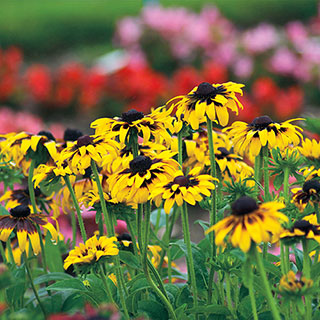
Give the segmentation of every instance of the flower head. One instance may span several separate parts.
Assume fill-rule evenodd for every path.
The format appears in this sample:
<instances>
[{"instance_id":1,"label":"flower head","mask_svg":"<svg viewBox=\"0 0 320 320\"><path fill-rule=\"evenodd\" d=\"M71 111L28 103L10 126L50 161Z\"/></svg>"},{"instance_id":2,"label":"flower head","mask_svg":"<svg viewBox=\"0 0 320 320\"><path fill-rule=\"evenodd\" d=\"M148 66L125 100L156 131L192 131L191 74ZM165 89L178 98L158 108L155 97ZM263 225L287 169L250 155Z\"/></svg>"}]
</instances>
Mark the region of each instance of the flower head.
<instances>
[{"instance_id":1,"label":"flower head","mask_svg":"<svg viewBox=\"0 0 320 320\"><path fill-rule=\"evenodd\" d=\"M168 215L175 202L178 206L182 206L184 201L192 205L194 205L203 199L203 195L209 197L211 193L210 190L215 189L215 185L211 181L215 179L209 175L199 175L202 167L197 167L193 169L185 176L182 171L177 171L171 180L162 182L155 187L150 196L151 199L155 201L155 204L159 207L163 199L164 201L164 210Z\"/></svg>"},{"instance_id":2,"label":"flower head","mask_svg":"<svg viewBox=\"0 0 320 320\"><path fill-rule=\"evenodd\" d=\"M282 296L287 296L288 298L292 298L304 296L304 295L308 294L309 289L313 287L313 281L302 276L299 280L291 269L288 274L285 275L280 279L279 290Z\"/></svg>"},{"instance_id":3,"label":"flower head","mask_svg":"<svg viewBox=\"0 0 320 320\"><path fill-rule=\"evenodd\" d=\"M320 184L319 180L312 179L314 180L307 180L304 184L302 188L296 188L292 189L293 194L294 193L293 197L293 201L300 210L301 211L303 211L304 207L310 202L320 202Z\"/></svg>"},{"instance_id":4,"label":"flower head","mask_svg":"<svg viewBox=\"0 0 320 320\"><path fill-rule=\"evenodd\" d=\"M139 156L130 161L127 167L123 170L110 176L109 180L108 180L112 198L116 199L120 202L137 203L135 204L147 202L150 194L157 184L171 178L179 167L179 165L176 161L172 159L173 153L168 151L164 151L155 157L151 158L147 156Z\"/></svg>"},{"instance_id":5,"label":"flower head","mask_svg":"<svg viewBox=\"0 0 320 320\"><path fill-rule=\"evenodd\" d=\"M160 136L167 141L170 141L170 136L166 129L171 126L171 119L169 115L172 110L166 110L162 106L152 111L150 114L146 115L134 109L124 112L121 117L109 118L103 118L95 120L90 126L95 129L96 134L101 134L110 133L116 136L118 136L121 143L126 143L129 135L135 132L142 135L144 142L148 142L151 138L157 142Z\"/></svg>"},{"instance_id":6,"label":"flower head","mask_svg":"<svg viewBox=\"0 0 320 320\"><path fill-rule=\"evenodd\" d=\"M277 210L284 208L283 204L275 202L270 202L258 205L254 199L247 196L243 196L234 202L231 207L232 211L231 215L225 218L209 228L206 232L207 233L215 230L215 241L218 246L225 246L226 242L231 242L233 247L239 247L243 252L248 252L251 246L252 241L258 244L262 242L270 241L272 233L278 233L281 229L281 223L288 220L288 218Z\"/></svg>"},{"instance_id":7,"label":"flower head","mask_svg":"<svg viewBox=\"0 0 320 320\"><path fill-rule=\"evenodd\" d=\"M80 267L87 264L94 264L98 261L103 257L107 258L113 256L118 255L119 251L116 244L117 238L115 237L108 238L104 236L99 237L93 236L86 241L85 244L81 243L80 242L79 247L75 247L75 249L71 250L68 256L64 262L64 269L68 269L70 265L74 264L78 264Z\"/></svg>"},{"instance_id":8,"label":"flower head","mask_svg":"<svg viewBox=\"0 0 320 320\"><path fill-rule=\"evenodd\" d=\"M168 103L173 102L173 105L177 108L176 115L178 119L183 120L190 124L193 129L198 130L200 122L205 122L205 115L207 115L210 120L217 122L223 126L228 125L229 117L228 109L238 114L238 108L243 109L243 107L236 96L236 92L242 95L242 88L244 85L231 82L220 84L212 84L205 82L203 82L186 95L173 98Z\"/></svg>"},{"instance_id":9,"label":"flower head","mask_svg":"<svg viewBox=\"0 0 320 320\"><path fill-rule=\"evenodd\" d=\"M293 121L304 120L299 118L286 121L282 123L276 123L268 116L262 116L256 118L249 124L239 121L234 122L230 127L224 129L233 141L235 151L241 155L249 153L254 156L258 155L262 147L266 146L266 144L270 150L278 146L280 150L283 150L291 144L295 146L299 144L301 139L302 139L301 128L290 123Z\"/></svg>"},{"instance_id":10,"label":"flower head","mask_svg":"<svg viewBox=\"0 0 320 320\"><path fill-rule=\"evenodd\" d=\"M305 217L301 220L296 220L292 226L292 227L288 229L286 228L281 231L279 235L280 239L285 241L289 245L298 242L303 239L312 239L320 243L320 226L317 222L317 218L315 214L312 214Z\"/></svg>"},{"instance_id":11,"label":"flower head","mask_svg":"<svg viewBox=\"0 0 320 320\"><path fill-rule=\"evenodd\" d=\"M79 138L72 144L64 149L61 153L60 162L67 161L70 168L75 174L85 174L85 169L89 168L91 164L91 160L94 160L99 165L102 161L103 157L110 155L112 158L116 158L118 151L119 146L117 142L111 139L107 141L104 137L95 135L84 135Z\"/></svg>"},{"instance_id":12,"label":"flower head","mask_svg":"<svg viewBox=\"0 0 320 320\"><path fill-rule=\"evenodd\" d=\"M36 224L48 230L52 236L53 240L57 241L58 234L56 230L52 224L48 222L46 217L42 214L31 214L29 207L24 205L20 205L11 209L9 215L0 216L0 241L7 241L12 232L16 230L19 246L19 248L22 252L26 250L27 237L29 237L34 253L37 254L40 252L40 242L39 235L36 228Z\"/></svg>"}]
</instances>

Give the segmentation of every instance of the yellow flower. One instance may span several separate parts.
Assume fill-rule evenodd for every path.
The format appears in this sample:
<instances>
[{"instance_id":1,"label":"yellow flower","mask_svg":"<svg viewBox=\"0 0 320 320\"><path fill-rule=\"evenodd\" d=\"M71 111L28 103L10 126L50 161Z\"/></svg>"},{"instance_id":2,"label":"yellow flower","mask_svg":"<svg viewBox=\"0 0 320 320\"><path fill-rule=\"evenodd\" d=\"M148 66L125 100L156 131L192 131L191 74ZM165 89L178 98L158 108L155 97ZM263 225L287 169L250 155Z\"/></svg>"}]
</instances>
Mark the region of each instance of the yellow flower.
<instances>
[{"instance_id":1,"label":"yellow flower","mask_svg":"<svg viewBox=\"0 0 320 320\"><path fill-rule=\"evenodd\" d=\"M286 242L291 244L292 243L298 242L303 239L312 239L320 243L320 225L318 224L316 214L312 214L305 217L301 220L298 220L294 222L293 226L289 229L284 229L280 231L279 238L282 240L286 241Z\"/></svg>"},{"instance_id":2,"label":"yellow flower","mask_svg":"<svg viewBox=\"0 0 320 320\"><path fill-rule=\"evenodd\" d=\"M299 150L301 154L307 158L312 161L319 161L320 159L320 141L317 141L314 139L311 140L306 138L306 139L302 141L301 147L298 147Z\"/></svg>"},{"instance_id":3,"label":"yellow flower","mask_svg":"<svg viewBox=\"0 0 320 320\"><path fill-rule=\"evenodd\" d=\"M70 265L75 264L80 264L78 265L87 264L93 264L100 260L101 257L109 257L113 256L118 255L119 251L116 244L117 238L113 237L108 238L102 235L98 240L96 235L86 240L85 244L81 243L74 249L70 251L68 256L64 262L64 269L68 269Z\"/></svg>"},{"instance_id":4,"label":"yellow flower","mask_svg":"<svg viewBox=\"0 0 320 320\"><path fill-rule=\"evenodd\" d=\"M232 211L231 215L225 218L209 228L206 232L207 234L215 230L215 241L218 246L225 246L227 241L231 243L233 247L239 247L244 252L248 252L251 246L252 241L258 244L262 242L267 242L271 240L271 234L274 233L278 234L281 229L281 223L289 220L286 216L278 211L279 210L285 207L284 204L275 202L270 202L258 205L254 199L246 196L243 196L234 202L231 207Z\"/></svg>"},{"instance_id":5,"label":"yellow flower","mask_svg":"<svg viewBox=\"0 0 320 320\"><path fill-rule=\"evenodd\" d=\"M189 204L193 205L202 200L204 195L209 197L211 194L210 190L215 189L215 185L211 181L216 179L209 175L199 175L202 167L196 167L189 172L187 176L184 175L182 171L177 171L174 175L171 180L162 182L156 186L152 192L151 191L150 199L152 199L158 207L161 205L162 200L164 200L164 209L167 214L169 214L171 209L175 203L179 206L182 206L185 200Z\"/></svg>"},{"instance_id":6,"label":"yellow flower","mask_svg":"<svg viewBox=\"0 0 320 320\"><path fill-rule=\"evenodd\" d=\"M143 137L143 141L147 142L151 139L157 141L161 137L167 141L170 141L170 136L167 131L167 127L171 127L171 121L170 117L171 109L167 110L163 107L159 107L147 115L132 109L127 112L123 113L121 117L109 118L104 118L98 119L91 123L91 127L95 129L95 133L100 135L107 133L119 137L120 143L126 143L129 135L135 132Z\"/></svg>"},{"instance_id":7,"label":"yellow flower","mask_svg":"<svg viewBox=\"0 0 320 320\"><path fill-rule=\"evenodd\" d=\"M108 181L112 198L113 198L120 202L133 203L139 204L140 203L145 203L148 199L150 194L157 184L172 177L180 165L174 160L172 159L173 153L169 151L166 151L153 158L141 155L133 159L125 169L110 176Z\"/></svg>"},{"instance_id":8,"label":"yellow flower","mask_svg":"<svg viewBox=\"0 0 320 320\"><path fill-rule=\"evenodd\" d=\"M294 194L293 195L293 201L300 211L303 211L305 207L309 202L313 203L314 202L320 202L320 182L317 180L309 180L304 183L304 184L302 188L295 188L291 190Z\"/></svg>"},{"instance_id":9,"label":"yellow flower","mask_svg":"<svg viewBox=\"0 0 320 320\"><path fill-rule=\"evenodd\" d=\"M242 95L242 88L244 85L231 82L220 84L212 84L205 82L203 82L186 95L176 97L170 100L167 105L171 103L175 107L177 108L176 115L178 119L186 122L191 125L192 129L196 130L199 128L199 124L206 121L205 116L206 114L209 119L218 123L225 127L228 123L229 119L228 109L238 114L238 108L243 109L243 107L236 96L236 92Z\"/></svg>"},{"instance_id":10,"label":"yellow flower","mask_svg":"<svg viewBox=\"0 0 320 320\"><path fill-rule=\"evenodd\" d=\"M91 166L91 160L94 160L99 166L104 156L111 155L114 159L118 156L119 144L115 141L111 139L107 140L105 137L94 135L91 136L87 135L81 137L75 142L64 149L61 153L61 155L59 160L62 164L66 160L73 173L78 174L85 174L85 170Z\"/></svg>"},{"instance_id":11,"label":"yellow flower","mask_svg":"<svg viewBox=\"0 0 320 320\"><path fill-rule=\"evenodd\" d=\"M307 294L307 289L310 289L313 285L313 281L304 277L303 276L300 280L296 278L296 274L291 270L289 272L280 279L279 290L283 296L285 294L293 295L297 295L299 296Z\"/></svg>"},{"instance_id":12,"label":"yellow flower","mask_svg":"<svg viewBox=\"0 0 320 320\"><path fill-rule=\"evenodd\" d=\"M0 216L0 240L6 242L9 237L14 230L16 231L19 245L19 249L23 252L26 250L27 238L28 236L30 240L33 250L36 255L40 252L40 241L38 232L35 225L38 225L48 230L50 233L54 241L57 241L58 235L57 231L52 224L48 222L46 217L42 214L31 214L29 207L24 205L20 205L16 207L11 209L10 215L6 215Z\"/></svg>"},{"instance_id":13,"label":"yellow flower","mask_svg":"<svg viewBox=\"0 0 320 320\"><path fill-rule=\"evenodd\" d=\"M249 124L239 121L234 122L230 127L224 129L234 144L234 151L242 155L249 153L253 156L257 156L260 152L261 147L268 145L269 150L277 147L281 150L283 150L291 144L295 146L299 144L302 137L302 129L295 125L291 124L291 122L304 119L299 118L286 121L282 123L276 123L268 116L262 116L256 118Z\"/></svg>"}]
</instances>

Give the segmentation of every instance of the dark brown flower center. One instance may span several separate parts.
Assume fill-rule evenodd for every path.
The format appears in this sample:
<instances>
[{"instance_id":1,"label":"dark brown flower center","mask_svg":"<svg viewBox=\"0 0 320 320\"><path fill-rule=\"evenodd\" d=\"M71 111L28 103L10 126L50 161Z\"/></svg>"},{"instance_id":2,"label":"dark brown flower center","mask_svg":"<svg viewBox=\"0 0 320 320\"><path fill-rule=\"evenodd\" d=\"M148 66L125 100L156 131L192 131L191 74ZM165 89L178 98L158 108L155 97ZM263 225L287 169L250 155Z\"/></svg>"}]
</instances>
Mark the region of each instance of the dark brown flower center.
<instances>
[{"instance_id":1,"label":"dark brown flower center","mask_svg":"<svg viewBox=\"0 0 320 320\"><path fill-rule=\"evenodd\" d=\"M266 116L256 117L249 126L254 127L254 129L258 130L262 130L267 128L271 123L275 123L274 122L270 117L265 115Z\"/></svg>"},{"instance_id":2,"label":"dark brown flower center","mask_svg":"<svg viewBox=\"0 0 320 320\"><path fill-rule=\"evenodd\" d=\"M141 112L136 111L138 110L132 109L127 112L121 114L123 115L121 116L122 120L128 123L131 123L137 120L144 118L144 114Z\"/></svg>"},{"instance_id":3,"label":"dark brown flower center","mask_svg":"<svg viewBox=\"0 0 320 320\"><path fill-rule=\"evenodd\" d=\"M56 140L51 132L42 130L43 131L39 131L37 135L46 136L49 140L56 141Z\"/></svg>"},{"instance_id":4,"label":"dark brown flower center","mask_svg":"<svg viewBox=\"0 0 320 320\"><path fill-rule=\"evenodd\" d=\"M77 140L77 145L78 147L87 146L93 143L94 139L95 138L88 135L85 135L80 137Z\"/></svg>"},{"instance_id":5,"label":"dark brown flower center","mask_svg":"<svg viewBox=\"0 0 320 320\"><path fill-rule=\"evenodd\" d=\"M27 217L29 216L31 212L29 207L24 205L20 205L13 208L10 211L10 215L14 217L15 218L22 218Z\"/></svg>"},{"instance_id":6,"label":"dark brown flower center","mask_svg":"<svg viewBox=\"0 0 320 320\"><path fill-rule=\"evenodd\" d=\"M82 136L83 136L83 134L80 130L67 128L64 133L63 141L75 141Z\"/></svg>"},{"instance_id":7,"label":"dark brown flower center","mask_svg":"<svg viewBox=\"0 0 320 320\"><path fill-rule=\"evenodd\" d=\"M131 170L134 173L132 174L142 173L146 171L150 168L152 164L152 160L149 157L145 156L137 156L136 158L131 161L129 165Z\"/></svg>"},{"instance_id":8,"label":"dark brown flower center","mask_svg":"<svg viewBox=\"0 0 320 320\"><path fill-rule=\"evenodd\" d=\"M217 87L214 86L209 83L205 82L204 82L200 84L197 89L194 93L194 96L198 99L204 99L211 98L213 99L217 94L221 94L226 92L226 90L222 85Z\"/></svg>"},{"instance_id":9,"label":"dark brown flower center","mask_svg":"<svg viewBox=\"0 0 320 320\"><path fill-rule=\"evenodd\" d=\"M253 198L247 196L243 196L237 200L231 205L232 213L234 215L240 216L248 214L258 209L259 207L256 202Z\"/></svg>"},{"instance_id":10,"label":"dark brown flower center","mask_svg":"<svg viewBox=\"0 0 320 320\"><path fill-rule=\"evenodd\" d=\"M316 191L318 194L320 191L320 182L317 180L308 180L310 181L306 181L303 186L303 191L309 193L312 189Z\"/></svg>"},{"instance_id":11,"label":"dark brown flower center","mask_svg":"<svg viewBox=\"0 0 320 320\"><path fill-rule=\"evenodd\" d=\"M306 233L307 234L310 230L314 229L315 226L314 226L309 222L305 220L300 220L295 222L292 228L292 232L294 228L295 230L295 228L300 230Z\"/></svg>"},{"instance_id":12,"label":"dark brown flower center","mask_svg":"<svg viewBox=\"0 0 320 320\"><path fill-rule=\"evenodd\" d=\"M228 156L229 154L230 156L230 153L227 149L223 147L220 147L216 150L220 151L220 154L216 156L219 158L223 158Z\"/></svg>"},{"instance_id":13,"label":"dark brown flower center","mask_svg":"<svg viewBox=\"0 0 320 320\"><path fill-rule=\"evenodd\" d=\"M173 183L174 184L179 184L181 186L187 186L189 185L189 181L188 177L182 176L178 176L174 178Z\"/></svg>"}]
</instances>

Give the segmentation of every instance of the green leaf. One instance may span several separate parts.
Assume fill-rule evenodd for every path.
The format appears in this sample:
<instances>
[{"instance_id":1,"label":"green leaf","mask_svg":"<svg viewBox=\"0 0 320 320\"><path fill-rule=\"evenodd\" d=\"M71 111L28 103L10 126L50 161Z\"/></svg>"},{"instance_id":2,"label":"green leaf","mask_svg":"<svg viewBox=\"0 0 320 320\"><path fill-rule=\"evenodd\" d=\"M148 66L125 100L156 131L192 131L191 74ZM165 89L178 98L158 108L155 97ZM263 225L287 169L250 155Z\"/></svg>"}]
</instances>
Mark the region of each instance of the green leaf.
<instances>
[{"instance_id":1,"label":"green leaf","mask_svg":"<svg viewBox=\"0 0 320 320\"><path fill-rule=\"evenodd\" d=\"M266 271L273 274L274 275L279 278L283 277L282 276L281 270L278 267L271 263L265 260L263 260L263 263Z\"/></svg>"},{"instance_id":2,"label":"green leaf","mask_svg":"<svg viewBox=\"0 0 320 320\"><path fill-rule=\"evenodd\" d=\"M171 303L171 304L175 304L174 303L176 299L176 297L179 293L179 288L175 285L168 283L170 284L165 284L165 286L164 286Z\"/></svg>"},{"instance_id":3,"label":"green leaf","mask_svg":"<svg viewBox=\"0 0 320 320\"><path fill-rule=\"evenodd\" d=\"M199 306L191 309L188 309L187 312L192 313L200 313L218 315L225 315L227 316L231 314L228 308L224 306L214 304L214 305L203 306Z\"/></svg>"},{"instance_id":4,"label":"green leaf","mask_svg":"<svg viewBox=\"0 0 320 320\"><path fill-rule=\"evenodd\" d=\"M71 278L73 279L70 279L59 281L47 287L48 290L62 291L66 290L77 291L86 292L87 290L86 286L85 286L81 280L75 278Z\"/></svg>"},{"instance_id":5,"label":"green leaf","mask_svg":"<svg viewBox=\"0 0 320 320\"><path fill-rule=\"evenodd\" d=\"M66 273L56 272L53 273L45 274L38 277L34 279L34 284L36 285L47 282L51 281L64 280L73 279L73 277Z\"/></svg>"},{"instance_id":6,"label":"green leaf","mask_svg":"<svg viewBox=\"0 0 320 320\"><path fill-rule=\"evenodd\" d=\"M46 238L45 245L45 249L47 260L48 267L51 272L64 272L63 263L60 250L59 248L59 244L54 243L52 242L50 233L48 231Z\"/></svg>"},{"instance_id":7,"label":"green leaf","mask_svg":"<svg viewBox=\"0 0 320 320\"><path fill-rule=\"evenodd\" d=\"M23 298L24 294L26 290L26 276L25 269L24 267L20 267L12 271L13 280L13 285L7 288L6 291L6 297L9 305L13 305L15 309L18 309L22 307L21 302Z\"/></svg>"},{"instance_id":8,"label":"green leaf","mask_svg":"<svg viewBox=\"0 0 320 320\"><path fill-rule=\"evenodd\" d=\"M315 282L318 278L320 275L320 264L319 262L314 264L313 264L311 268L311 279Z\"/></svg>"},{"instance_id":9,"label":"green leaf","mask_svg":"<svg viewBox=\"0 0 320 320\"><path fill-rule=\"evenodd\" d=\"M242 266L241 273L243 285L248 288L251 280L252 282L253 280L253 275L252 271L250 271L252 268L250 259L247 259L243 265Z\"/></svg>"},{"instance_id":10,"label":"green leaf","mask_svg":"<svg viewBox=\"0 0 320 320\"><path fill-rule=\"evenodd\" d=\"M8 211L4 206L0 205L0 215L9 215L10 213Z\"/></svg>"},{"instance_id":11,"label":"green leaf","mask_svg":"<svg viewBox=\"0 0 320 320\"><path fill-rule=\"evenodd\" d=\"M175 310L175 313L178 320L185 320L186 318L185 312L184 312L187 306L186 302L185 304L183 304Z\"/></svg>"},{"instance_id":12,"label":"green leaf","mask_svg":"<svg viewBox=\"0 0 320 320\"><path fill-rule=\"evenodd\" d=\"M166 309L162 304L156 301L148 300L143 300L138 302L138 311L141 312L145 313L153 320L165 320L169 319L167 310Z\"/></svg>"},{"instance_id":13,"label":"green leaf","mask_svg":"<svg viewBox=\"0 0 320 320\"><path fill-rule=\"evenodd\" d=\"M188 306L192 306L193 299L188 286L186 285L185 284L179 291L176 298L176 303L174 304L178 307L180 307L182 305L187 304Z\"/></svg>"},{"instance_id":14,"label":"green leaf","mask_svg":"<svg viewBox=\"0 0 320 320\"><path fill-rule=\"evenodd\" d=\"M133 253L128 251L120 250L119 253L120 260L125 264L132 268L137 269L141 269L141 266L139 260Z\"/></svg>"},{"instance_id":15,"label":"green leaf","mask_svg":"<svg viewBox=\"0 0 320 320\"><path fill-rule=\"evenodd\" d=\"M276 174L275 180L274 178L273 184L276 190L279 190L283 183L284 178L284 174L282 173L277 175Z\"/></svg>"},{"instance_id":16,"label":"green leaf","mask_svg":"<svg viewBox=\"0 0 320 320\"><path fill-rule=\"evenodd\" d=\"M160 213L160 217L159 221L158 228L164 227L166 224L166 214L163 208L162 210L161 208ZM159 210L157 209L151 212L150 221L154 227L156 224L158 213Z\"/></svg>"}]
</instances>

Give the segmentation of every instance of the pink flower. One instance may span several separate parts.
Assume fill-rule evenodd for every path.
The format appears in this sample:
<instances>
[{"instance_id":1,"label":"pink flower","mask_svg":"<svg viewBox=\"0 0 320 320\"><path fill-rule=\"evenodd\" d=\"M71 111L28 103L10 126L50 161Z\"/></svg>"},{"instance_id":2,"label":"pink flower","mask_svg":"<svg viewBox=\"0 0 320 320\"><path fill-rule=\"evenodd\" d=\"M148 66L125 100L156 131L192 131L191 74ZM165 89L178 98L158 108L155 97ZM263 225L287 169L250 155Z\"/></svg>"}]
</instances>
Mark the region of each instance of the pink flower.
<instances>
[{"instance_id":1,"label":"pink flower","mask_svg":"<svg viewBox=\"0 0 320 320\"><path fill-rule=\"evenodd\" d=\"M251 53L261 53L266 51L276 46L279 41L279 38L276 29L271 25L264 23L259 25L255 28L245 32L243 38L243 44L246 49Z\"/></svg>"},{"instance_id":2,"label":"pink flower","mask_svg":"<svg viewBox=\"0 0 320 320\"><path fill-rule=\"evenodd\" d=\"M253 59L248 56L241 56L243 57L239 57L235 62L233 66L233 70L236 76L237 76L241 78L248 78L252 74L253 68Z\"/></svg>"},{"instance_id":3,"label":"pink flower","mask_svg":"<svg viewBox=\"0 0 320 320\"><path fill-rule=\"evenodd\" d=\"M296 44L300 44L304 42L307 39L308 35L306 28L300 21L294 21L289 23L288 23L286 27L286 32L289 39L291 41Z\"/></svg>"},{"instance_id":4,"label":"pink flower","mask_svg":"<svg viewBox=\"0 0 320 320\"><path fill-rule=\"evenodd\" d=\"M116 39L119 41L121 45L126 46L131 46L139 41L140 38L142 33L141 22L137 19L128 17L121 20L117 23L117 28Z\"/></svg>"},{"instance_id":5,"label":"pink flower","mask_svg":"<svg viewBox=\"0 0 320 320\"><path fill-rule=\"evenodd\" d=\"M270 61L270 67L272 71L282 74L288 75L294 72L297 62L297 58L294 53L289 50L288 48L284 47L280 47L271 58Z\"/></svg>"}]
</instances>

